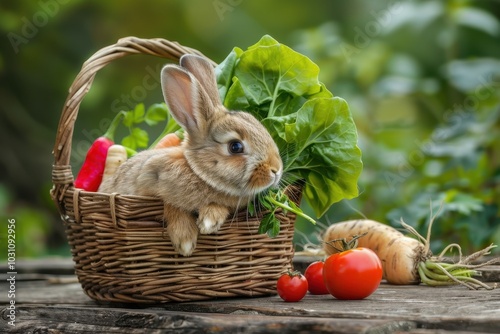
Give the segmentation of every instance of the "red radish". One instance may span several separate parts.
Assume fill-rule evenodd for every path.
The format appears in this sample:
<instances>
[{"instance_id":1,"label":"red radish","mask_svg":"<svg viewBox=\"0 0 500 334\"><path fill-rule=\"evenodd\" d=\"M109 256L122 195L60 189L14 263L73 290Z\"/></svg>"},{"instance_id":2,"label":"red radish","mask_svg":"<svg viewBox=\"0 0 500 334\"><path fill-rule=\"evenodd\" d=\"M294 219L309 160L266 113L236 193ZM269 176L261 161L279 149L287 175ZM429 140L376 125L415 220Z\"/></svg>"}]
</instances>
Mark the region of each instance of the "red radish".
<instances>
[{"instance_id":1,"label":"red radish","mask_svg":"<svg viewBox=\"0 0 500 334\"><path fill-rule=\"evenodd\" d=\"M83 164L74 182L74 187L94 192L97 191L102 181L108 149L114 144L113 139L115 131L124 114L118 113L113 120L105 134L95 140L89 149Z\"/></svg>"},{"instance_id":2,"label":"red radish","mask_svg":"<svg viewBox=\"0 0 500 334\"><path fill-rule=\"evenodd\" d=\"M103 174L108 150L114 143L112 140L104 136L96 139L88 151L84 162L74 182L74 186L88 191L97 191L102 181Z\"/></svg>"}]
</instances>

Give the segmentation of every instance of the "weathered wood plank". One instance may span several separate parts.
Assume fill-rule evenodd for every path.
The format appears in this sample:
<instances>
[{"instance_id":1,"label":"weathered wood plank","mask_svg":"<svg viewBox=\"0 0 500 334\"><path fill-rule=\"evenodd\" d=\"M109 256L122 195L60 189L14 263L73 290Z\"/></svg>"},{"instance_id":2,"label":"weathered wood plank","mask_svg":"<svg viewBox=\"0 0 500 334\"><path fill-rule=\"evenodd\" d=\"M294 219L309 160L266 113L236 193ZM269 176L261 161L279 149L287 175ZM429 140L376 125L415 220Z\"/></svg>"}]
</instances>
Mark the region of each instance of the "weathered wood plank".
<instances>
[{"instance_id":1,"label":"weathered wood plank","mask_svg":"<svg viewBox=\"0 0 500 334\"><path fill-rule=\"evenodd\" d=\"M18 259L16 262L16 271L20 274L27 274L34 273L39 274L62 275L74 275L74 263L72 259L67 257L48 257L50 258L32 259ZM0 273L4 273L9 271L7 267L7 263L0 263Z\"/></svg>"},{"instance_id":2,"label":"weathered wood plank","mask_svg":"<svg viewBox=\"0 0 500 334\"><path fill-rule=\"evenodd\" d=\"M500 289L471 291L459 286L443 287L435 288L422 285L416 286L396 286L383 283L376 292L365 300L347 301L337 300L328 295L316 296L308 294L300 303L285 303L279 297L238 299L232 299L221 302L217 301L191 302L179 304L162 304L163 309L208 312L228 313L235 309L247 309L270 315L307 315L316 317L363 318L412 318L416 315L420 317L439 318L475 319L482 318L486 319L497 318L500 322Z\"/></svg>"},{"instance_id":3,"label":"weathered wood plank","mask_svg":"<svg viewBox=\"0 0 500 334\"><path fill-rule=\"evenodd\" d=\"M384 333L443 334L500 333L500 289L472 291L460 286L434 288L423 285L413 286L396 286L384 284L369 298L359 301L339 301L328 295L320 296L307 295L300 303L285 303L279 297L223 299L210 301L149 305L138 305L94 302L84 294L79 284L75 282L75 276L71 276L72 262L67 260L60 262L51 262L52 268L45 269L39 261L25 263L16 280L16 328L8 327L5 306L9 300L6 293L0 293L0 310L3 320L0 324L0 332L27 333L145 333L159 333L174 329L182 333L272 333ZM487 281L500 281L500 266L493 266L487 270L488 275ZM0 291L6 291L6 280L0 280Z\"/></svg>"},{"instance_id":4,"label":"weathered wood plank","mask_svg":"<svg viewBox=\"0 0 500 334\"><path fill-rule=\"evenodd\" d=\"M94 333L98 332L109 333L159 333L163 330L170 330L179 333L309 333L391 333L395 330L408 330L417 327L411 322L369 319L359 320L354 322L349 319L318 319L307 317L279 317L239 312L227 315L223 314L208 314L185 312L170 312L159 309L138 310L130 309L106 308L95 309L90 307L58 306L47 306L42 308L37 305L26 305L19 308L19 321L14 328L10 328L11 333L55 332L60 331L64 333Z\"/></svg>"},{"instance_id":5,"label":"weathered wood plank","mask_svg":"<svg viewBox=\"0 0 500 334\"><path fill-rule=\"evenodd\" d=\"M179 315L183 322L194 322L189 329L216 326L208 319L218 319L220 327L236 332L240 330L238 326L247 328L244 318L252 324L260 322L262 328L273 325L284 331L300 331L302 327L316 325L329 331L341 325L342 329L335 329L340 333L347 333L352 327L345 327L347 323L364 324L363 331L368 332L374 328L380 328L381 333L390 333L389 328L399 323L399 331L405 331L400 327L434 330L495 333L500 332L500 289L489 291L471 291L459 286L436 288L421 286L395 286L384 284L369 298L359 301L339 301L328 295L324 296L307 295L300 303L285 303L279 297L224 299L211 301L153 305L151 306L109 303L96 303L84 295L79 284L50 284L40 281L34 282L18 282L16 297L18 323L23 330L39 324L51 329L65 328L64 322L81 324L80 329L91 332L101 330L99 326L108 326L105 332L120 333L119 328L130 328L143 327L152 321L158 323L158 317ZM5 305L6 295L0 295L0 302ZM154 326L161 328L168 325L163 323ZM165 318L169 324L175 320ZM70 329L76 333L81 333L76 329ZM224 315L231 319L226 322ZM288 325L282 324L285 318Z\"/></svg>"},{"instance_id":6,"label":"weathered wood plank","mask_svg":"<svg viewBox=\"0 0 500 334\"><path fill-rule=\"evenodd\" d=\"M289 316L306 314L313 317L386 318L398 318L411 317L415 314L432 317L481 318L500 318L500 289L472 291L460 286L434 288L422 285L416 286L396 286L383 283L374 294L362 301L339 301L328 295L319 296L307 295L300 303L285 303L279 297L223 299L209 301L163 304L154 306L169 310L195 312L230 313L236 310L249 310L268 315L284 315ZM79 284L51 284L44 281L17 282L16 302L20 304L61 304L92 305L99 307L113 306L118 304L95 303L84 294ZM6 294L0 294L0 303L8 302ZM124 308L131 306L123 304Z\"/></svg>"}]
</instances>

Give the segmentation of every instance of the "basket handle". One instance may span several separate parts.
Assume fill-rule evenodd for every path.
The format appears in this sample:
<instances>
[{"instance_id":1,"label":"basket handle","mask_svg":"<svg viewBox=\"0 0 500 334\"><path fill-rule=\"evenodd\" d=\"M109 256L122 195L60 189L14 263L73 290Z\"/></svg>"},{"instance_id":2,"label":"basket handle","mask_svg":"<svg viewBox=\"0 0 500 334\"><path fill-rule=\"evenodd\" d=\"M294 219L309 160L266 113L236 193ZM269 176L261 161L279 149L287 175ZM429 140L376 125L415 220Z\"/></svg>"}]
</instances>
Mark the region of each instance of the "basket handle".
<instances>
[{"instance_id":1,"label":"basket handle","mask_svg":"<svg viewBox=\"0 0 500 334\"><path fill-rule=\"evenodd\" d=\"M70 160L72 140L74 125L77 117L80 104L87 92L89 91L97 71L104 67L113 60L121 58L128 55L139 54L146 54L169 59L177 62L183 54L195 54L202 55L202 53L194 49L182 46L178 43L158 38L152 39L145 39L134 37L127 37L121 39L115 44L105 47L98 51L93 55L82 65L82 69L76 77L69 90L69 94L64 105L58 127L53 153L55 160L53 168L59 169L69 165Z\"/></svg>"}]
</instances>

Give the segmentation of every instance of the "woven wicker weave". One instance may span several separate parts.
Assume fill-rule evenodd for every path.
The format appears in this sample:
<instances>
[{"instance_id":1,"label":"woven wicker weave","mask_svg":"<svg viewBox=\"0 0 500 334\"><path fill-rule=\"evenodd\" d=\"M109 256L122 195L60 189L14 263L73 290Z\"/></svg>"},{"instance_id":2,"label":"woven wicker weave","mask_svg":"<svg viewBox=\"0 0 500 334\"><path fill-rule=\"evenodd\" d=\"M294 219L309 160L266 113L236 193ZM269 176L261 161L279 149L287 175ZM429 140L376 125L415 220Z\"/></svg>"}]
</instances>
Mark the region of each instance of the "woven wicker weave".
<instances>
[{"instance_id":1,"label":"woven wicker weave","mask_svg":"<svg viewBox=\"0 0 500 334\"><path fill-rule=\"evenodd\" d=\"M240 212L224 224L218 233L210 235L200 235L193 256L181 257L174 251L161 218L163 214L163 204L158 198L88 192L73 188L73 172L69 164L74 126L81 101L90 88L96 72L114 60L130 54L146 54L169 59L177 63L182 55L188 53L201 54L197 51L162 39L143 39L128 37L100 50L85 62L71 87L61 115L54 150L55 161L52 173L53 188L51 194L58 207L72 252L76 273L86 294L95 300L107 301L143 303L190 301L221 297L258 296L274 294L276 281L280 274L290 269L293 252L292 242L295 216L291 214L285 216L281 212L277 215L281 222L281 233L274 239L258 233L259 217L248 217L247 212ZM299 187L288 187L290 197L299 200L301 192Z\"/></svg>"}]
</instances>

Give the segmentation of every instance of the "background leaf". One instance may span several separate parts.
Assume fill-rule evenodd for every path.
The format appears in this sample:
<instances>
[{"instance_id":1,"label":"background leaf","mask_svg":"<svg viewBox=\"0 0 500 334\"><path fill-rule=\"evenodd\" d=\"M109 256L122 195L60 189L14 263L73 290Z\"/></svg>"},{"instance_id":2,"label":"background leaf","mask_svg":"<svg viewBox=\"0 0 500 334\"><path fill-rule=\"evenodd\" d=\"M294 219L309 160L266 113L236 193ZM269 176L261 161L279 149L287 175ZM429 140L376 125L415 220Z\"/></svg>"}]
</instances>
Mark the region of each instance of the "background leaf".
<instances>
[{"instance_id":1,"label":"background leaf","mask_svg":"<svg viewBox=\"0 0 500 334\"><path fill-rule=\"evenodd\" d=\"M135 124L139 124L143 122L144 120L145 111L145 107L143 103L140 103L136 105L134 109L126 112L123 120L123 124L128 127L132 127Z\"/></svg>"},{"instance_id":2,"label":"background leaf","mask_svg":"<svg viewBox=\"0 0 500 334\"><path fill-rule=\"evenodd\" d=\"M148 132L142 129L138 128L133 128L132 132L128 136L124 137L121 143L122 145L130 148L134 150L136 150L139 148L144 148L148 146L149 138Z\"/></svg>"},{"instance_id":3,"label":"background leaf","mask_svg":"<svg viewBox=\"0 0 500 334\"><path fill-rule=\"evenodd\" d=\"M269 102L271 106L266 116L261 114L262 118L274 116L275 112L273 102L276 101L281 92L285 92L294 96L310 95L320 91L320 84L318 80L319 68L309 58L296 52L290 48L284 45L279 43L268 36L265 36L257 43L241 54L234 71L234 76L237 77L246 96L250 103L258 106Z\"/></svg>"},{"instance_id":4,"label":"background leaf","mask_svg":"<svg viewBox=\"0 0 500 334\"><path fill-rule=\"evenodd\" d=\"M168 108L166 104L164 103L158 103L150 106L146 112L145 121L150 126L158 124L158 123L169 119L170 118Z\"/></svg>"},{"instance_id":5,"label":"background leaf","mask_svg":"<svg viewBox=\"0 0 500 334\"><path fill-rule=\"evenodd\" d=\"M358 196L357 180L362 170L361 152L357 145L357 132L346 102L340 98L318 98L307 101L297 113L297 117L294 124L289 126L286 131L287 140L297 143L300 154L294 161L288 161L285 170L293 174L298 173L306 182L305 197L315 212L317 217L321 217L332 204L346 198L352 198Z\"/></svg>"},{"instance_id":6,"label":"background leaf","mask_svg":"<svg viewBox=\"0 0 500 334\"><path fill-rule=\"evenodd\" d=\"M493 36L500 36L500 23L498 19L493 15L485 11L476 8L468 7L460 7L455 13L455 18L458 24L459 24L480 30Z\"/></svg>"}]
</instances>

